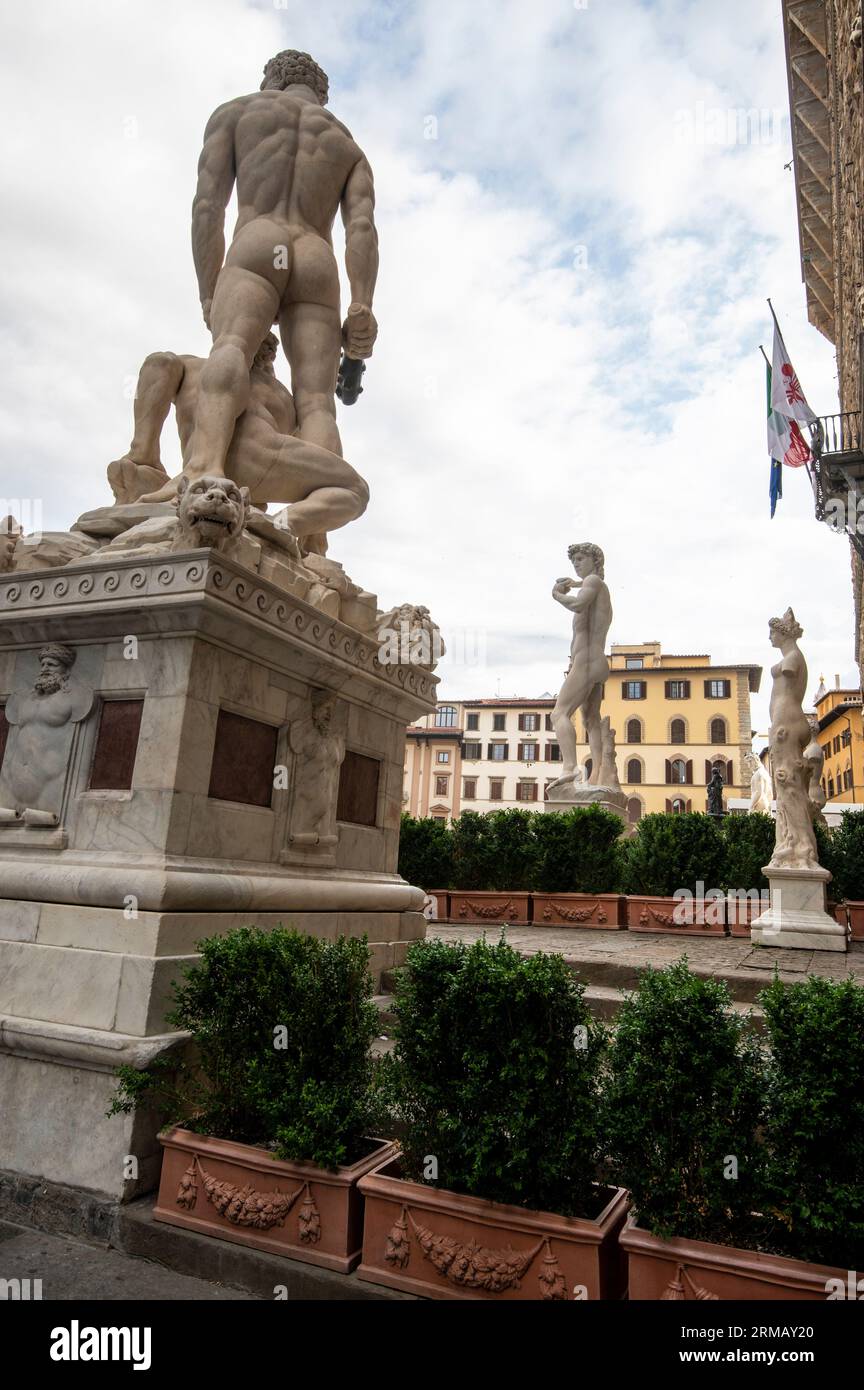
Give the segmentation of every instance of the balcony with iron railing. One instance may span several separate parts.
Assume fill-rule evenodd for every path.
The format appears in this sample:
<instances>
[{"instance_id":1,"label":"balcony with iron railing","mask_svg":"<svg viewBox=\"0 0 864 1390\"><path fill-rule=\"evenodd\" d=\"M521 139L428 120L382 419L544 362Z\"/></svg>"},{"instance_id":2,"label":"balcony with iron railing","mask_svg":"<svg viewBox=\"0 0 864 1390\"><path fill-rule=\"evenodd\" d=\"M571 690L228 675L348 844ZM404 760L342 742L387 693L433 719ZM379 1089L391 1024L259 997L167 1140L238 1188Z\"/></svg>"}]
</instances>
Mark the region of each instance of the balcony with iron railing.
<instances>
[{"instance_id":1,"label":"balcony with iron railing","mask_svg":"<svg viewBox=\"0 0 864 1390\"><path fill-rule=\"evenodd\" d=\"M809 470L814 492L815 512L817 519L825 522L837 533L845 532L864 561L864 450L862 446L862 414L858 410L819 417L810 428L812 461Z\"/></svg>"}]
</instances>

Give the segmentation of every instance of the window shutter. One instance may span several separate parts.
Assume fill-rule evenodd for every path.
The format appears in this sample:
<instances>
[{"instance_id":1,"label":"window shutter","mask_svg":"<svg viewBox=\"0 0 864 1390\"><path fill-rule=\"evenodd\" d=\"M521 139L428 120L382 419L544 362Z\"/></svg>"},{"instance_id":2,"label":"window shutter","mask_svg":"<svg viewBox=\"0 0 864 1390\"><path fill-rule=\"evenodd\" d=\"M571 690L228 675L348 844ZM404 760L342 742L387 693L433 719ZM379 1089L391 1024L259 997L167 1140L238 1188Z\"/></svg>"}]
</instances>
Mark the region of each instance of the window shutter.
<instances>
[{"instance_id":1,"label":"window shutter","mask_svg":"<svg viewBox=\"0 0 864 1390\"><path fill-rule=\"evenodd\" d=\"M671 814L672 808L672 803L670 798L666 798L665 804L666 812Z\"/></svg>"},{"instance_id":2,"label":"window shutter","mask_svg":"<svg viewBox=\"0 0 864 1390\"><path fill-rule=\"evenodd\" d=\"M544 761L551 761L551 744L546 744L544 752Z\"/></svg>"},{"instance_id":3,"label":"window shutter","mask_svg":"<svg viewBox=\"0 0 864 1390\"><path fill-rule=\"evenodd\" d=\"M684 698L690 698L690 694L691 688L689 680L685 680L683 683L684 691Z\"/></svg>"},{"instance_id":4,"label":"window shutter","mask_svg":"<svg viewBox=\"0 0 864 1390\"><path fill-rule=\"evenodd\" d=\"M672 780L671 760L667 759L665 761L665 769L666 783L671 785ZM671 805L667 802L667 809L671 809Z\"/></svg>"},{"instance_id":5,"label":"window shutter","mask_svg":"<svg viewBox=\"0 0 864 1390\"><path fill-rule=\"evenodd\" d=\"M628 688L628 681L622 681L622 699L629 699Z\"/></svg>"},{"instance_id":6,"label":"window shutter","mask_svg":"<svg viewBox=\"0 0 864 1390\"><path fill-rule=\"evenodd\" d=\"M693 784L693 764L692 760L688 760L686 764L686 770L685 779L687 784Z\"/></svg>"},{"instance_id":7,"label":"window shutter","mask_svg":"<svg viewBox=\"0 0 864 1390\"><path fill-rule=\"evenodd\" d=\"M712 773L712 765L710 759L705 759L705 780L707 785L710 782Z\"/></svg>"},{"instance_id":8,"label":"window shutter","mask_svg":"<svg viewBox=\"0 0 864 1390\"><path fill-rule=\"evenodd\" d=\"M727 772L726 777L727 785L731 787L734 781L734 768L732 760L727 760Z\"/></svg>"},{"instance_id":9,"label":"window shutter","mask_svg":"<svg viewBox=\"0 0 864 1390\"><path fill-rule=\"evenodd\" d=\"M536 802L538 798L538 791L536 783L532 785L531 792L531 800Z\"/></svg>"},{"instance_id":10,"label":"window shutter","mask_svg":"<svg viewBox=\"0 0 864 1390\"><path fill-rule=\"evenodd\" d=\"M691 812L692 804L691 800L687 798L686 805L686 810L688 813Z\"/></svg>"},{"instance_id":11,"label":"window shutter","mask_svg":"<svg viewBox=\"0 0 864 1390\"><path fill-rule=\"evenodd\" d=\"M667 680L664 684L665 696L667 699L671 698L672 681Z\"/></svg>"},{"instance_id":12,"label":"window shutter","mask_svg":"<svg viewBox=\"0 0 864 1390\"><path fill-rule=\"evenodd\" d=\"M487 758L491 760L494 756L493 751L493 745L490 743L487 747Z\"/></svg>"},{"instance_id":13,"label":"window shutter","mask_svg":"<svg viewBox=\"0 0 864 1390\"><path fill-rule=\"evenodd\" d=\"M503 748L503 760L509 760L509 745L505 744Z\"/></svg>"},{"instance_id":14,"label":"window shutter","mask_svg":"<svg viewBox=\"0 0 864 1390\"><path fill-rule=\"evenodd\" d=\"M525 717L524 713L519 713L518 718L518 727L519 731L525 731Z\"/></svg>"}]
</instances>

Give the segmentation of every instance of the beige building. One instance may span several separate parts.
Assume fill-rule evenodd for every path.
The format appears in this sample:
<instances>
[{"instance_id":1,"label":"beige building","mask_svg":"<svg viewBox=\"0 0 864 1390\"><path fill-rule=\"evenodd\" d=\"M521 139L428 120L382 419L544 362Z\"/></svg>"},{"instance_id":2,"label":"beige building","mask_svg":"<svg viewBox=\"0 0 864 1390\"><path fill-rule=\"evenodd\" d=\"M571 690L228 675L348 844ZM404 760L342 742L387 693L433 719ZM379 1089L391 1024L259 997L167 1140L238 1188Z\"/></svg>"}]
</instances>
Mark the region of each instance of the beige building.
<instances>
[{"instance_id":1,"label":"beige building","mask_svg":"<svg viewBox=\"0 0 864 1390\"><path fill-rule=\"evenodd\" d=\"M761 667L750 665L713 665L708 654L680 656L662 653L659 642L612 645L603 708L617 733L617 768L632 822L651 811L707 810L707 783L717 765L731 797L749 796L749 777L743 761L751 746L750 694L759 690ZM560 771L560 751L550 718L555 699L549 693L535 699L490 698L440 703L436 712L408 730L402 807L412 815L450 819L467 809L485 812L507 806L536 807ZM590 758L578 715L579 763L590 773Z\"/></svg>"}]
</instances>

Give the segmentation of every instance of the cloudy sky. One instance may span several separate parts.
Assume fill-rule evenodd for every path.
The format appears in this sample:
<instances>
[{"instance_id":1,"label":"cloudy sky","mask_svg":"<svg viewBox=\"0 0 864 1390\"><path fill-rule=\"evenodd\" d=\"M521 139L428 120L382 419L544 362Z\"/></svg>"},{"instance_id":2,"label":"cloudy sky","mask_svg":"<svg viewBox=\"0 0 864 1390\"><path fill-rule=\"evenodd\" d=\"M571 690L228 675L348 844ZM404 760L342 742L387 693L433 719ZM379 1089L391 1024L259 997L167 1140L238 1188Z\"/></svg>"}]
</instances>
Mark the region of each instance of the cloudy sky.
<instances>
[{"instance_id":1,"label":"cloudy sky","mask_svg":"<svg viewBox=\"0 0 864 1390\"><path fill-rule=\"evenodd\" d=\"M602 544L615 608L613 641L659 639L667 650L766 667L754 722L767 720L768 619L791 603L804 627L812 690L821 671L854 681L849 545L815 522L807 476L787 469L777 518L769 520L762 343L770 348L769 294L809 400L819 414L837 409L832 348L807 322L800 273L779 0L381 0L86 0L4 8L2 57L5 216L2 267L2 496L41 511L45 528L65 529L82 511L110 501L104 467L129 445L133 383L144 355L157 348L206 352L189 243L189 214L203 124L216 104L258 87L264 61L283 46L309 50L330 75L332 108L367 152L376 175L382 265L375 307L381 330L360 403L340 413L345 454L371 483L372 501L363 519L332 537L330 553L386 607L405 600L428 604L452 650L441 669L445 696L535 694L558 688L569 645L568 616L549 597L574 539Z\"/></svg>"}]
</instances>

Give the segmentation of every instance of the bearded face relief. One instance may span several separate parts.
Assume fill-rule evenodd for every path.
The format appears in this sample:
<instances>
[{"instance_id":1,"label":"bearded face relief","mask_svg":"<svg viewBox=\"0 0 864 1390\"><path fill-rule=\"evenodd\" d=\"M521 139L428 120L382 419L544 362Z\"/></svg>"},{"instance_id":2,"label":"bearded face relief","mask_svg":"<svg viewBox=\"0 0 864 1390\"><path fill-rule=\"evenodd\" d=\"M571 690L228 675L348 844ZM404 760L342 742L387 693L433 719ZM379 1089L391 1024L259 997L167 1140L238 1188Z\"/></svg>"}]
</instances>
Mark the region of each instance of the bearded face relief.
<instances>
[{"instance_id":1,"label":"bearded face relief","mask_svg":"<svg viewBox=\"0 0 864 1390\"><path fill-rule=\"evenodd\" d=\"M239 488L228 478L204 476L191 482L185 477L181 478L177 496L178 526L174 549L213 547L224 550L241 535L247 520L249 508L249 492L247 488Z\"/></svg>"}]
</instances>

